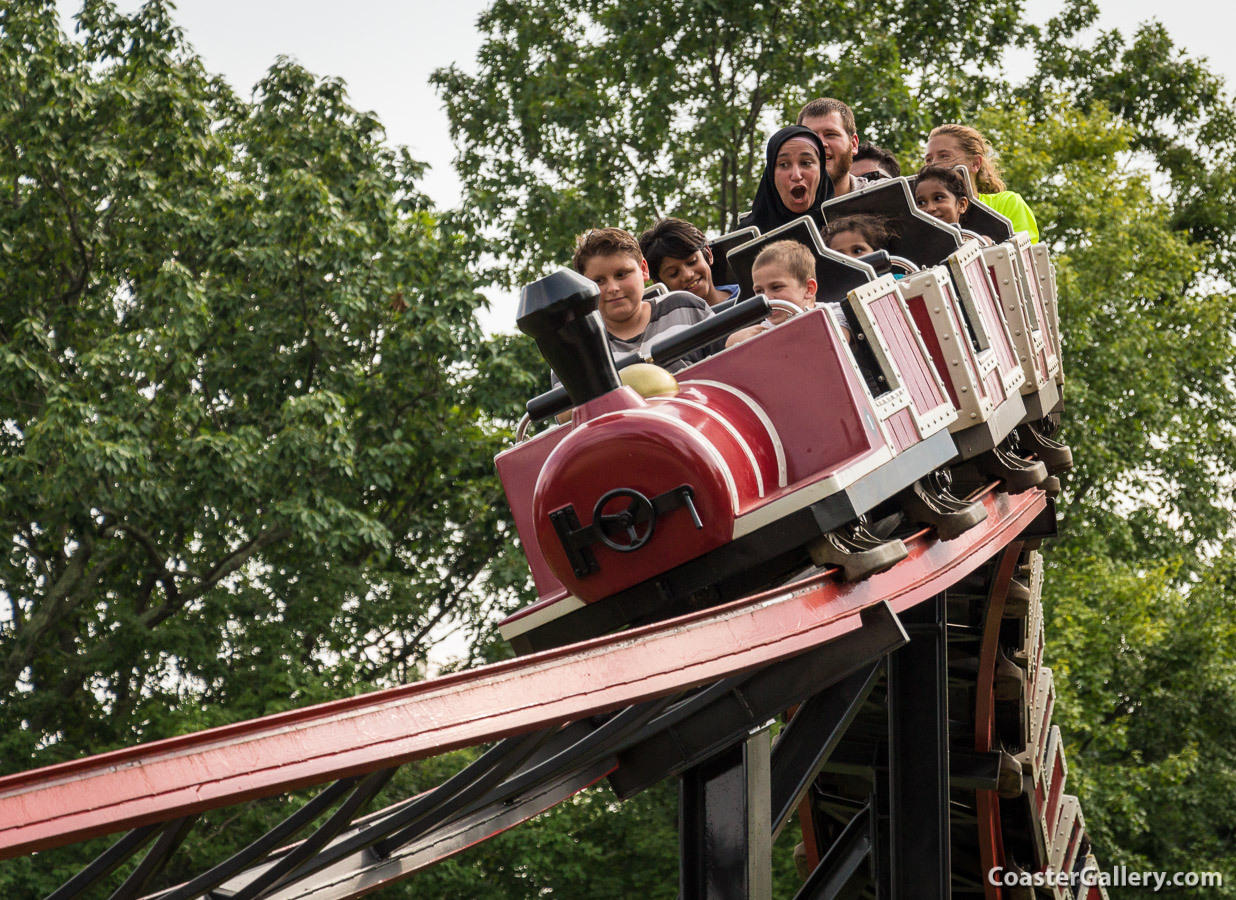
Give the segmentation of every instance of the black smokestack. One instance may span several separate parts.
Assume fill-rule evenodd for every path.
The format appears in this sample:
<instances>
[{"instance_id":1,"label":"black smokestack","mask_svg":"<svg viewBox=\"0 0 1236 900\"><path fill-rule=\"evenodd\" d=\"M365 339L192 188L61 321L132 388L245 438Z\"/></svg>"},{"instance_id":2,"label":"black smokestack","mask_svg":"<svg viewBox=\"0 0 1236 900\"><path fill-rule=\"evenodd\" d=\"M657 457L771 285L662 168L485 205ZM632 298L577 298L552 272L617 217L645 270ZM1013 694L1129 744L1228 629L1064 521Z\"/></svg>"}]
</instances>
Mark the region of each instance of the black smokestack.
<instances>
[{"instance_id":1,"label":"black smokestack","mask_svg":"<svg viewBox=\"0 0 1236 900\"><path fill-rule=\"evenodd\" d=\"M560 269L522 288L516 323L520 330L534 338L542 355L561 381L573 404L578 406L621 386L598 307L599 291L595 283L579 274L565 269Z\"/></svg>"}]
</instances>

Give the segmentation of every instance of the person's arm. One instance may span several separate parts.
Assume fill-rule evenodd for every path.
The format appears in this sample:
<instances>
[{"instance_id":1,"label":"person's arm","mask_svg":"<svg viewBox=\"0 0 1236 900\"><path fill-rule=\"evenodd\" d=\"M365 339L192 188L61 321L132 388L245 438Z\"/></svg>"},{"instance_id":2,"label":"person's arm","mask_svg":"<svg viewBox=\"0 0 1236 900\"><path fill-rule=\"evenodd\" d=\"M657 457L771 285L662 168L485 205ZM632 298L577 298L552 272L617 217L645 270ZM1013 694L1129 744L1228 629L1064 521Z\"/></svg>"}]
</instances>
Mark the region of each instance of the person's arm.
<instances>
[{"instance_id":1,"label":"person's arm","mask_svg":"<svg viewBox=\"0 0 1236 900\"><path fill-rule=\"evenodd\" d=\"M826 302L824 305L828 310L830 314L839 328L843 337L847 343L852 343L852 331L848 317L841 303L837 302Z\"/></svg>"}]
</instances>

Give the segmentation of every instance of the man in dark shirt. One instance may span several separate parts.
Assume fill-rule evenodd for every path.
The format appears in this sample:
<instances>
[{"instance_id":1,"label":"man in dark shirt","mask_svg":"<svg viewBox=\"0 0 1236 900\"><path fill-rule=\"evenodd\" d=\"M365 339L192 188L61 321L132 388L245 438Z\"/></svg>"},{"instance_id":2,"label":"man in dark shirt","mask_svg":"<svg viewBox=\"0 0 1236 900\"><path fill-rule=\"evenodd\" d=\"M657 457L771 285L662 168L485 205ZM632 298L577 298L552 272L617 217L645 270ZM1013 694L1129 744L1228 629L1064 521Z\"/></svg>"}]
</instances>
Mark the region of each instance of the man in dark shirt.
<instances>
[{"instance_id":1,"label":"man in dark shirt","mask_svg":"<svg viewBox=\"0 0 1236 900\"><path fill-rule=\"evenodd\" d=\"M851 174L856 177L863 177L870 181L885 178L895 178L901 176L901 166L893 153L868 141L863 141L858 146L853 158Z\"/></svg>"}]
</instances>

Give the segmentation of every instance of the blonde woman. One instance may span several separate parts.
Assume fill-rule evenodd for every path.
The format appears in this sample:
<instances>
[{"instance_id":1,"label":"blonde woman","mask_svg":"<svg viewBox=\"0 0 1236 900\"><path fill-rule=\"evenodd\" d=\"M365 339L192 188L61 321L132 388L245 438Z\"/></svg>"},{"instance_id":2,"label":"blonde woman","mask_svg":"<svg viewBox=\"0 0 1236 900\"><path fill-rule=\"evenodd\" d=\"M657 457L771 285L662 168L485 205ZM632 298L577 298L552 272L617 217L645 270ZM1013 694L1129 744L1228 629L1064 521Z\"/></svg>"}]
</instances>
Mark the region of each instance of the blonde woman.
<instances>
[{"instance_id":1,"label":"blonde woman","mask_svg":"<svg viewBox=\"0 0 1236 900\"><path fill-rule=\"evenodd\" d=\"M1012 223L1014 231L1028 231L1032 242L1038 242L1039 232L1034 215L1022 197L1015 192L1007 190L992 156L992 148L980 132L973 128L958 124L946 124L935 127L929 135L925 155L925 165L951 167L963 164L970 172L976 188L978 200L1008 218Z\"/></svg>"}]
</instances>

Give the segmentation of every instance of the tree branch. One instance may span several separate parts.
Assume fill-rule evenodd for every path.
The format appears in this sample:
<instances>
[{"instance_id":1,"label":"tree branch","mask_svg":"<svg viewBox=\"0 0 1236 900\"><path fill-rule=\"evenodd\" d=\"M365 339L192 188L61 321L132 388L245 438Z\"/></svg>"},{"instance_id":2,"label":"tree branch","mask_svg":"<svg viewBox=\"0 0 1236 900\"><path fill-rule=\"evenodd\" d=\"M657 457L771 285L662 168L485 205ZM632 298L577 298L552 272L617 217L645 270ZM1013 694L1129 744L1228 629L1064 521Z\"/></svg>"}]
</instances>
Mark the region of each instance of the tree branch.
<instances>
[{"instance_id":1,"label":"tree branch","mask_svg":"<svg viewBox=\"0 0 1236 900\"><path fill-rule=\"evenodd\" d=\"M29 618L23 623L17 623L13 633L13 647L5 661L2 677L6 686L15 685L23 672L34 660L44 637L83 601L85 594L77 590L83 582L95 548L93 536L87 533L82 535L76 552L72 554L59 578L52 582L43 597L33 604Z\"/></svg>"},{"instance_id":2,"label":"tree branch","mask_svg":"<svg viewBox=\"0 0 1236 900\"><path fill-rule=\"evenodd\" d=\"M160 572L167 572L167 566L166 559L160 551L156 540L148 533L140 527L125 522L123 514L117 510L109 507L101 507L99 511L115 520L106 527L103 533L105 537L119 531L125 532L134 538L145 550L148 556Z\"/></svg>"}]
</instances>

